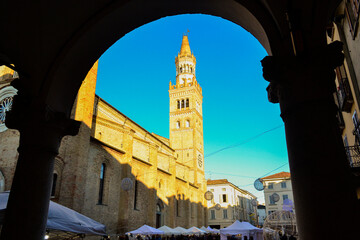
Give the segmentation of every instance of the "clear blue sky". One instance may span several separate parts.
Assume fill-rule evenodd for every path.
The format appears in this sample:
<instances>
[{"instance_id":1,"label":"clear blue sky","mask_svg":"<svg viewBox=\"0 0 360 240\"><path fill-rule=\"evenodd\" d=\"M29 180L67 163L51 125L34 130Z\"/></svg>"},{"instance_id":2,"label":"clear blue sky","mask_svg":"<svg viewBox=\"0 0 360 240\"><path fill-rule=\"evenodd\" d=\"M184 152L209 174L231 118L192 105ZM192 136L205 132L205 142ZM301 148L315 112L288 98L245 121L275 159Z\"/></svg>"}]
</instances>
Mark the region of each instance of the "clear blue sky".
<instances>
[{"instance_id":1,"label":"clear blue sky","mask_svg":"<svg viewBox=\"0 0 360 240\"><path fill-rule=\"evenodd\" d=\"M197 79L203 89L204 148L205 152L205 162L206 178L216 179L225 178L237 185L255 194L263 202L263 193L255 190L253 184L255 179L262 176L287 162L287 156L284 126L253 139L252 138L263 132L283 124L280 115L279 106L268 102L266 88L268 84L262 77L262 73L260 61L268 54L254 37L240 26L218 17L200 14L187 14L163 18L136 29L123 37L104 53L99 62L97 89L97 94L133 120L149 131L165 137L169 137L169 97L168 93L169 81L175 82L175 57L180 50L182 35L189 30L189 40L191 49L197 59ZM289 171L288 164L273 172ZM212 154L220 149L238 144L240 145ZM241 177L233 175L248 176Z\"/></svg>"}]
</instances>

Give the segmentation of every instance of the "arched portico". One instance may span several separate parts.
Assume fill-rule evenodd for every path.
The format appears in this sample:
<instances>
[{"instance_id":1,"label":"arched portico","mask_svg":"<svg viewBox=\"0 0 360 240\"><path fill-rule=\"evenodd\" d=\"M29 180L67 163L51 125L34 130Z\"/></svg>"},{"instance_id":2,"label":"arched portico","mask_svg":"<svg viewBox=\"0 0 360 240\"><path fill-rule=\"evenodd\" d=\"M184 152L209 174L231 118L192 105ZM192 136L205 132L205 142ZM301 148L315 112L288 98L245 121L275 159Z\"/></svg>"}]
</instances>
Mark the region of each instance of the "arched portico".
<instances>
[{"instance_id":1,"label":"arched portico","mask_svg":"<svg viewBox=\"0 0 360 240\"><path fill-rule=\"evenodd\" d=\"M127 1L94 1L90 3L75 3L68 1L47 4L22 1L5 1L9 9L16 9L16 15L9 11L2 16L9 21L2 21L0 25L7 37L0 40L0 60L7 65L14 64L20 73L20 79L14 83L19 91L6 124L11 128L18 128L21 134L18 165L13 183L8 209L7 222L4 226L1 239L19 239L14 233L19 225L33 234L27 239L40 239L44 232L54 159L62 137L68 134L76 134L79 124L69 119L72 106L81 83L91 66L116 40L137 27L165 16L187 13L203 13L222 17L242 26L255 36L272 57L264 61L264 77L272 83L268 94L274 102L279 102L285 124L291 171L294 177L293 181L300 233L303 239L319 239L340 234L343 230L325 236L322 229L320 235L315 232L314 226L322 228L328 225L312 221L306 218L315 210L310 203L314 198L321 202L322 208L338 206L334 211L342 211L344 201L356 209L352 212L339 212L337 217L350 219L351 223L341 225L353 229L351 225L357 221L358 205L346 164L346 158L336 128L333 111L332 89L333 77L332 70L341 60L340 47L326 47L325 27L339 1L289 1L285 3L271 1L235 0L217 0L205 1L201 0L169 1L164 0L150 1L131 0ZM341 192L343 198L327 201L326 195L331 188L321 188L323 180ZM322 221L330 220L330 214L323 213ZM30 175L37 184L27 182ZM341 180L328 178L336 174ZM23 197L25 192L31 192L24 201ZM311 185L317 190L308 191ZM35 204L29 211L26 206ZM329 120L321 122L322 116ZM298 56L294 58L294 49ZM25 206L17 211L18 206ZM288 31L291 24L292 32Z\"/></svg>"}]
</instances>

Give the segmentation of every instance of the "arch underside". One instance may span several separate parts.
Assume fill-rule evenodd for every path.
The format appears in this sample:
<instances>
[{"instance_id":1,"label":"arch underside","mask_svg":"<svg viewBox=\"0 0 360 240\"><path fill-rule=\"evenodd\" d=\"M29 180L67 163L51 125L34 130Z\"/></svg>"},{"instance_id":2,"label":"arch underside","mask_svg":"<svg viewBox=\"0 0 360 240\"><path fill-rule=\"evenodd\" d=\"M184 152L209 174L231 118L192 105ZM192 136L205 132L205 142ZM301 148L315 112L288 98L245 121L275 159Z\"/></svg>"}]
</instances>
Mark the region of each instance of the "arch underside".
<instances>
[{"instance_id":1,"label":"arch underside","mask_svg":"<svg viewBox=\"0 0 360 240\"><path fill-rule=\"evenodd\" d=\"M96 60L113 44L124 35L140 26L161 18L180 14L193 13L207 14L224 18L241 26L252 34L262 45L270 55L278 55L282 52L291 52L291 45L289 39L288 24L285 18L285 3L248 0L194 0L172 1L165 0L93 1L91 3L75 2L67 5L65 0L60 3L48 3L45 7L44 3L30 3L25 1L20 7L18 2L8 2L9 9L17 9L17 15L7 11L2 17L9 19L3 27L7 31L6 38L0 39L0 58L10 61L15 64L21 74L27 78L25 84L31 95L36 96L55 111L63 112L69 115L78 90L87 73ZM309 5L310 1L303 1L297 4Z\"/></svg>"},{"instance_id":2,"label":"arch underside","mask_svg":"<svg viewBox=\"0 0 360 240\"><path fill-rule=\"evenodd\" d=\"M7 47L3 52L12 60L27 79L30 84L26 87L31 89L32 95L37 96L54 110L60 112L64 112L69 115L75 98L82 81L93 64L108 48L124 35L142 25L167 16L190 13L198 13L218 16L231 21L243 27L256 37L265 49L271 54L272 47L279 37L279 30L270 15L262 5L253 1L215 0L205 1L201 0L169 1L164 0L150 1L132 0L134 1L117 1L93 8L77 5L73 7L78 7L77 16L73 16L74 8L61 13L62 8L53 4L48 6L47 23L41 19L45 13L41 12L40 17L32 15L31 21L36 21L32 38L26 35L27 40L20 38L29 31L24 30L17 42L6 42ZM27 25L15 22L10 31L15 34ZM62 22L55 19L59 14L66 15ZM9 48L23 49L22 53L16 51L6 52ZM29 14L21 8L17 12L25 15ZM54 26L50 29L42 26L50 23ZM37 27L44 27L41 31ZM55 32L56 28L60 32Z\"/></svg>"}]
</instances>

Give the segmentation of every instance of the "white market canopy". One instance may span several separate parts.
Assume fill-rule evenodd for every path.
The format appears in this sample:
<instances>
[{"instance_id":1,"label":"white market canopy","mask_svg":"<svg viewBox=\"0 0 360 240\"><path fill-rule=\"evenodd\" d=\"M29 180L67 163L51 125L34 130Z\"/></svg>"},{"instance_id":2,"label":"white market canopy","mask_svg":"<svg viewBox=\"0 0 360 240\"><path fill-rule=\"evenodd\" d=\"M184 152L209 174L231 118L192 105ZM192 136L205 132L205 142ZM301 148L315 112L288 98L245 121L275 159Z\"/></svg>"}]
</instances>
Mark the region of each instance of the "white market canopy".
<instances>
[{"instance_id":1,"label":"white market canopy","mask_svg":"<svg viewBox=\"0 0 360 240\"><path fill-rule=\"evenodd\" d=\"M254 226L247 222L239 222L237 219L234 223L226 228L220 229L221 239L226 239L226 235L235 235L240 234L248 236L253 235L255 240L258 239L262 239L262 229L260 229Z\"/></svg>"},{"instance_id":2,"label":"white market canopy","mask_svg":"<svg viewBox=\"0 0 360 240\"><path fill-rule=\"evenodd\" d=\"M200 235L207 233L207 232L196 227L192 227L188 229L187 230L189 234L195 234L197 235L202 234Z\"/></svg>"},{"instance_id":3,"label":"white market canopy","mask_svg":"<svg viewBox=\"0 0 360 240\"><path fill-rule=\"evenodd\" d=\"M178 231L182 234L188 234L188 230L184 228L177 226L179 227L174 228L174 230Z\"/></svg>"},{"instance_id":4,"label":"white market canopy","mask_svg":"<svg viewBox=\"0 0 360 240\"><path fill-rule=\"evenodd\" d=\"M165 235L178 235L182 234L181 232L171 228L165 225L157 229L163 231Z\"/></svg>"},{"instance_id":5,"label":"white market canopy","mask_svg":"<svg viewBox=\"0 0 360 240\"><path fill-rule=\"evenodd\" d=\"M125 233L128 234L138 235L136 234L145 235L155 235L160 234L158 235L164 234L164 231L156 229L156 228L151 227L147 225L144 225L139 228L135 230Z\"/></svg>"},{"instance_id":6,"label":"white market canopy","mask_svg":"<svg viewBox=\"0 0 360 240\"><path fill-rule=\"evenodd\" d=\"M210 232L215 233L220 233L220 231L216 229L212 229L209 225L206 229L208 229Z\"/></svg>"},{"instance_id":7,"label":"white market canopy","mask_svg":"<svg viewBox=\"0 0 360 240\"><path fill-rule=\"evenodd\" d=\"M99 223L92 219L73 210L61 205L51 201L50 200L47 224L46 228L52 230L58 230L68 232L79 233L91 235L106 235L105 225ZM9 191L0 193L0 224L4 223L3 222L9 195Z\"/></svg>"},{"instance_id":8,"label":"white market canopy","mask_svg":"<svg viewBox=\"0 0 360 240\"><path fill-rule=\"evenodd\" d=\"M202 226L200 229L208 233L211 233L211 230L206 228L205 226Z\"/></svg>"}]
</instances>

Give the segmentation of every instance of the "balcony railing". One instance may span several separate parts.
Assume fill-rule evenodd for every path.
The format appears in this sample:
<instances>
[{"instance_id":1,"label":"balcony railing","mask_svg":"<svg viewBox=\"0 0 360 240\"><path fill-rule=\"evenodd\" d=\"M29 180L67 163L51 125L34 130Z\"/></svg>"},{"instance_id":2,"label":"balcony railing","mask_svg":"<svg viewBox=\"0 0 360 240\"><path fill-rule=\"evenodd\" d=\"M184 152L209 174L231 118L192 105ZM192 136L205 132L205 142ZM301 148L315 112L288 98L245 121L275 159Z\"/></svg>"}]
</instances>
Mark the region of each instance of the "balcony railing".
<instances>
[{"instance_id":1,"label":"balcony railing","mask_svg":"<svg viewBox=\"0 0 360 240\"><path fill-rule=\"evenodd\" d=\"M360 146L358 145L354 145L356 146L346 146L345 149L350 165L350 166L355 168L360 167Z\"/></svg>"}]
</instances>

